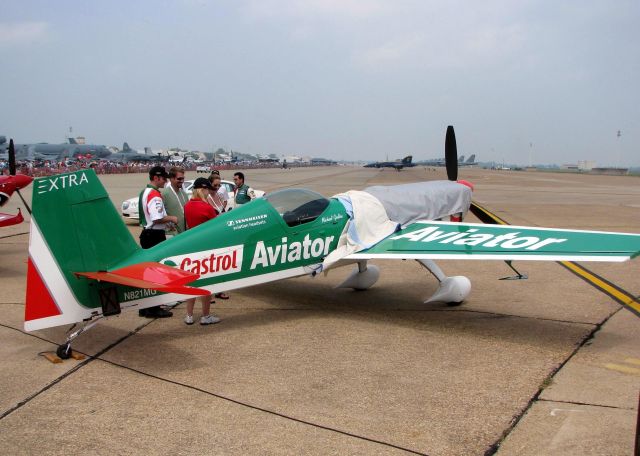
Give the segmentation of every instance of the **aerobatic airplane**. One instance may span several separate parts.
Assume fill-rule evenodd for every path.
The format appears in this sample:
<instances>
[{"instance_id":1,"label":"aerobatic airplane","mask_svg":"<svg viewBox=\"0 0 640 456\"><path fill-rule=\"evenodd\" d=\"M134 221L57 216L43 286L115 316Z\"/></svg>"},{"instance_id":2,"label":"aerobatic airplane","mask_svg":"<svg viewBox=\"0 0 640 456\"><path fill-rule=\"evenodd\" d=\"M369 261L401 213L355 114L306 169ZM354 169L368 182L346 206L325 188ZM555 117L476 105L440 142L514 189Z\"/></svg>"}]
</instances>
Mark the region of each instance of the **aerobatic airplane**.
<instances>
[{"instance_id":1,"label":"aerobatic airplane","mask_svg":"<svg viewBox=\"0 0 640 456\"><path fill-rule=\"evenodd\" d=\"M27 186L33 181L32 177L20 174L16 174L14 147L12 139L9 146L9 175L0 175L0 207L5 205L9 200L15 191L21 196L19 190ZM13 215L12 214L0 213L0 227L9 226L22 223L24 219L20 209L17 214Z\"/></svg>"},{"instance_id":2,"label":"aerobatic airplane","mask_svg":"<svg viewBox=\"0 0 640 456\"><path fill-rule=\"evenodd\" d=\"M454 128L448 127L445 145L450 180L368 188L363 191L352 191L329 198L306 189L287 189L274 192L215 218L147 250L140 249L92 169L36 179L34 183L25 311L25 330L30 331L61 325L84 323L56 351L61 358L69 358L71 341L104 317L147 307L175 303L194 295L206 295L303 275L315 276L334 267L355 263L356 268L340 286L366 290L378 280L380 270L367 262L375 258L415 259L439 280L439 288L428 301L460 304L469 294L471 285L467 277L447 277L433 261L439 259L624 261L640 254L640 234L635 234L487 225L457 222L472 206L472 184L457 180Z\"/></svg>"}]
</instances>

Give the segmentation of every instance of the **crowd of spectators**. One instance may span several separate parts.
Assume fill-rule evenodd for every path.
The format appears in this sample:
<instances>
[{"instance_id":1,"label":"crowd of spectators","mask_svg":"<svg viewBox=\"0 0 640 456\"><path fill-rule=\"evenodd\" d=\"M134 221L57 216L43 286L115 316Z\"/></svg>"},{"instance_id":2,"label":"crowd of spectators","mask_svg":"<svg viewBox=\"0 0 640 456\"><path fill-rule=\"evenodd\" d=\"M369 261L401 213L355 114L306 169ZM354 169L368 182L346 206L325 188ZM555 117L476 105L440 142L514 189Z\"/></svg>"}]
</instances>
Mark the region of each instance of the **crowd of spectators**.
<instances>
[{"instance_id":1,"label":"crowd of spectators","mask_svg":"<svg viewBox=\"0 0 640 456\"><path fill-rule=\"evenodd\" d=\"M169 167L173 165L166 161L134 162L123 163L105 160L65 160L60 162L44 161L32 161L17 162L17 173L37 177L45 176L91 168L98 174L147 173L153 166L162 166ZM244 161L233 163L210 163L211 169L226 170L268 168L283 168L282 164L277 162L258 162ZM179 164L187 171L195 171L197 166L203 166L202 163L187 162ZM0 174L7 174L8 161L0 159ZM302 167L313 166L308 163L289 163L288 167Z\"/></svg>"}]
</instances>

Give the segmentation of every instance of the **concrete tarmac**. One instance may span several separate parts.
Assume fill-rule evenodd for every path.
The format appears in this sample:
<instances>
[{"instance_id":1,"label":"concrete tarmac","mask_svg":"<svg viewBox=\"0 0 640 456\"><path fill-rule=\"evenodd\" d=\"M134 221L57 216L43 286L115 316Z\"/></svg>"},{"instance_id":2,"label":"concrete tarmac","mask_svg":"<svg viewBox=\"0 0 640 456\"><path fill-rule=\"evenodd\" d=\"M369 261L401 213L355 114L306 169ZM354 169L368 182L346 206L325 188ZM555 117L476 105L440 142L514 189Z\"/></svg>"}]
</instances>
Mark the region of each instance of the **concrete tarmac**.
<instances>
[{"instance_id":1,"label":"concrete tarmac","mask_svg":"<svg viewBox=\"0 0 640 456\"><path fill-rule=\"evenodd\" d=\"M212 307L223 322L209 327L183 324L184 305L176 306L173 319L149 320L130 312L106 320L75 340L74 349L89 356L83 361L69 360L53 365L38 353L54 350L65 338L66 327L25 333L23 323L28 227L27 223L0 231L0 454L244 454L616 455L634 453L640 379L640 319L607 296L554 262L516 262L515 266L530 276L525 281L499 281L513 272L500 261L443 261L438 264L450 275L467 275L474 286L466 303L458 307L422 303L436 288L436 281L414 261L378 261L382 277L369 291L359 292L333 288L351 271L348 267L332 271L325 277L303 277L230 292L231 298ZM640 178L628 177L464 169L459 176L476 184L474 199L512 224L640 233ZM246 170L248 184L268 192L291 186L311 188L327 196L376 184L391 184L445 178L443 169L411 168L400 172L356 167L325 167L282 170ZM640 260L623 263L584 263L586 267L637 297L640 292ZM145 174L100 176L117 208L124 199L135 196L146 183ZM2 211L14 213L20 202L16 195ZM134 237L140 229L127 221ZM233 172L225 171L222 177L230 180Z\"/></svg>"}]
</instances>

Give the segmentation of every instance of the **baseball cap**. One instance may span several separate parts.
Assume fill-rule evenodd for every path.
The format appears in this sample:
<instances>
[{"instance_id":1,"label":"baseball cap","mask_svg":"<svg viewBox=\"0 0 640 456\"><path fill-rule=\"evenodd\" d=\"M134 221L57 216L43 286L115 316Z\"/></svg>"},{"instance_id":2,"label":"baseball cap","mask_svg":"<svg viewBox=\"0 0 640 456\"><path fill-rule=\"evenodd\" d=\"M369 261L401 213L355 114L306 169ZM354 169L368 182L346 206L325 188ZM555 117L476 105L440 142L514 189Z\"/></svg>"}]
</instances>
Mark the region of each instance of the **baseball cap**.
<instances>
[{"instance_id":1,"label":"baseball cap","mask_svg":"<svg viewBox=\"0 0 640 456\"><path fill-rule=\"evenodd\" d=\"M193 188L195 189L202 188L206 188L212 190L213 190L213 186L212 185L207 178L199 177L194 181Z\"/></svg>"},{"instance_id":2,"label":"baseball cap","mask_svg":"<svg viewBox=\"0 0 640 456\"><path fill-rule=\"evenodd\" d=\"M160 176L166 178L170 177L163 166L153 166L149 171L149 176L151 180L154 176Z\"/></svg>"}]
</instances>

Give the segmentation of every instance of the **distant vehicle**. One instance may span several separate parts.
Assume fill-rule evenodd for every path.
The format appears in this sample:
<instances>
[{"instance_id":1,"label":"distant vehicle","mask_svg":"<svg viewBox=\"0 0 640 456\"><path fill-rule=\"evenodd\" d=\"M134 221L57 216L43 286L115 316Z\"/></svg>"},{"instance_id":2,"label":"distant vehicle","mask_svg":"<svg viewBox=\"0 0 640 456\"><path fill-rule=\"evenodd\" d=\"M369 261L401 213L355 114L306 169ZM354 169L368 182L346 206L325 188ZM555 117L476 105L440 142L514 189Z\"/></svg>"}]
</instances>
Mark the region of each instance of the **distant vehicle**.
<instances>
[{"instance_id":1,"label":"distant vehicle","mask_svg":"<svg viewBox=\"0 0 640 456\"><path fill-rule=\"evenodd\" d=\"M15 158L19 161L34 161L38 160L59 161L72 158L105 158L111 155L111 151L104 145L78 144L73 138L69 138L69 142L60 144L37 143L15 144ZM0 155L4 155L8 149L5 136L0 136Z\"/></svg>"},{"instance_id":2,"label":"distant vehicle","mask_svg":"<svg viewBox=\"0 0 640 456\"><path fill-rule=\"evenodd\" d=\"M121 206L121 212L124 217L132 219L139 219L138 197L133 197L123 202ZM229 195L229 199L227 207L227 210L232 210L235 206L235 185L233 181L221 180L222 185L227 191ZM191 196L194 180L188 180L184 182L183 187L189 196ZM254 190L256 198L260 198L264 196L266 192L259 190Z\"/></svg>"},{"instance_id":3,"label":"distant vehicle","mask_svg":"<svg viewBox=\"0 0 640 456\"><path fill-rule=\"evenodd\" d=\"M387 167L389 168L393 168L399 171L405 167L413 167L416 165L412 161L412 156L411 155L398 160L391 162L390 161L384 162L378 162L370 163L363 166L369 168L383 168Z\"/></svg>"},{"instance_id":4,"label":"distant vehicle","mask_svg":"<svg viewBox=\"0 0 640 456\"><path fill-rule=\"evenodd\" d=\"M211 166L209 165L198 165L196 168L196 172L199 173L201 172L206 173L210 173L211 171Z\"/></svg>"}]
</instances>

